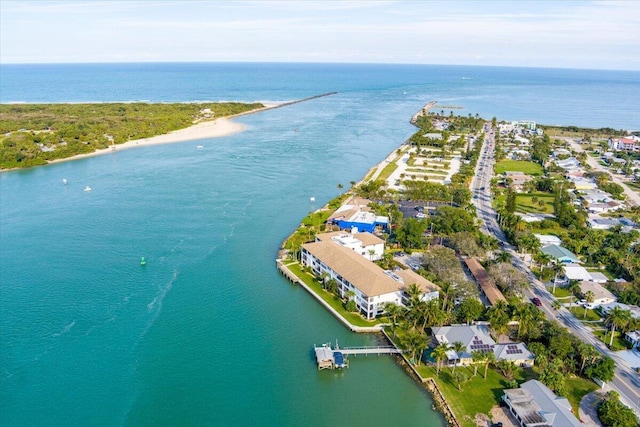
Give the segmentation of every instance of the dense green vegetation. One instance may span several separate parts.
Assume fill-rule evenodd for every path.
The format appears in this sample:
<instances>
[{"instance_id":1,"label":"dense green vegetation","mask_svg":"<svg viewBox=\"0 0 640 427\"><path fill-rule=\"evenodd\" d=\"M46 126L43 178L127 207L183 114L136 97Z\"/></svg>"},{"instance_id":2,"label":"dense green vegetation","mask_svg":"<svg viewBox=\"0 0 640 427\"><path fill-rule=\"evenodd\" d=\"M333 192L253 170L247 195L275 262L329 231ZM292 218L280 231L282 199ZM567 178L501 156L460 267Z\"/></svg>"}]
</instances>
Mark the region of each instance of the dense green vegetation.
<instances>
[{"instance_id":1,"label":"dense green vegetation","mask_svg":"<svg viewBox=\"0 0 640 427\"><path fill-rule=\"evenodd\" d=\"M600 404L598 408L598 416L601 422L607 427L636 427L638 424L638 420L632 409L629 408L620 402L618 393L614 391L609 391L604 399Z\"/></svg>"},{"instance_id":2,"label":"dense green vegetation","mask_svg":"<svg viewBox=\"0 0 640 427\"><path fill-rule=\"evenodd\" d=\"M262 107L259 103L250 104L232 103L159 103L155 104L139 103L56 104L0 104L0 169L17 168L46 164L48 160L65 158L133 140L155 136L188 127L198 120L230 116Z\"/></svg>"}]
</instances>

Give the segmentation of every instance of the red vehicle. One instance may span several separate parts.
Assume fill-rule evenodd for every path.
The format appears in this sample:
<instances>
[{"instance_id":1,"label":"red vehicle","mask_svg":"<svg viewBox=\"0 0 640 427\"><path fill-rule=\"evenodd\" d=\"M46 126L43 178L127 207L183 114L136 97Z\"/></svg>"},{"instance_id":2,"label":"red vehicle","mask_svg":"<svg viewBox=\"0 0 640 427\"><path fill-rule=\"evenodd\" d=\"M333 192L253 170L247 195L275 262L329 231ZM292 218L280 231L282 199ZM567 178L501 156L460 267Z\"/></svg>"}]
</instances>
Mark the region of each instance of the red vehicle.
<instances>
[{"instance_id":1,"label":"red vehicle","mask_svg":"<svg viewBox=\"0 0 640 427\"><path fill-rule=\"evenodd\" d=\"M531 300L534 305L538 306L538 307L542 305L542 303L540 299L536 297L533 297L535 298L531 298L533 299Z\"/></svg>"}]
</instances>

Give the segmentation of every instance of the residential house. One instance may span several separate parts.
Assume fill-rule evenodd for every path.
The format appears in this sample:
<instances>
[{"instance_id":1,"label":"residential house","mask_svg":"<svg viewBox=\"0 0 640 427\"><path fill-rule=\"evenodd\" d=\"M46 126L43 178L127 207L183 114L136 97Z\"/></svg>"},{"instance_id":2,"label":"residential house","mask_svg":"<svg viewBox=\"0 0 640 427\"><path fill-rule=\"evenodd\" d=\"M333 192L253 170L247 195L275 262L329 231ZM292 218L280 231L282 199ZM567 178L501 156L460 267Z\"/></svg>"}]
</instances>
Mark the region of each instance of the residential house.
<instances>
[{"instance_id":1,"label":"residential house","mask_svg":"<svg viewBox=\"0 0 640 427\"><path fill-rule=\"evenodd\" d=\"M634 331L630 331L626 333L625 334L625 339L629 342L631 343L634 348L640 346L640 330L636 330Z\"/></svg>"},{"instance_id":2,"label":"residential house","mask_svg":"<svg viewBox=\"0 0 640 427\"><path fill-rule=\"evenodd\" d=\"M607 303L599 306L599 310L605 317L609 312L609 311L616 307L622 310L626 310L630 311L632 317L636 319L640 319L640 307L636 306L631 306L626 304L615 302Z\"/></svg>"},{"instance_id":3,"label":"residential house","mask_svg":"<svg viewBox=\"0 0 640 427\"><path fill-rule=\"evenodd\" d=\"M581 263L577 256L567 249L559 245L549 245L541 248L541 252L549 255L553 259L557 259L561 262L566 264L575 263L573 264Z\"/></svg>"},{"instance_id":4,"label":"residential house","mask_svg":"<svg viewBox=\"0 0 640 427\"><path fill-rule=\"evenodd\" d=\"M578 264L567 264L563 266L564 271L564 275L568 280L587 281L591 280L591 274L583 267Z\"/></svg>"},{"instance_id":5,"label":"residential house","mask_svg":"<svg viewBox=\"0 0 640 427\"><path fill-rule=\"evenodd\" d=\"M591 279L590 281L596 283L601 283L599 284L605 283L609 281L608 277L604 274L599 272L589 272Z\"/></svg>"},{"instance_id":6,"label":"residential house","mask_svg":"<svg viewBox=\"0 0 640 427\"><path fill-rule=\"evenodd\" d=\"M510 186L516 191L521 192L525 184L533 180L533 177L525 174L523 172L515 171L506 171L505 174L506 179L510 181Z\"/></svg>"},{"instance_id":7,"label":"residential house","mask_svg":"<svg viewBox=\"0 0 640 427\"><path fill-rule=\"evenodd\" d=\"M572 412L571 405L567 399L556 395L547 387L539 381L535 380L530 380L520 385L520 388L504 390L503 400L508 406L510 411L518 421L520 426L525 427L582 427L581 423Z\"/></svg>"},{"instance_id":8,"label":"residential house","mask_svg":"<svg viewBox=\"0 0 640 427\"><path fill-rule=\"evenodd\" d=\"M597 189L597 183L592 179L586 178L579 176L570 176L568 177L569 181L573 183L576 190L584 191L593 190Z\"/></svg>"},{"instance_id":9,"label":"residential house","mask_svg":"<svg viewBox=\"0 0 640 427\"><path fill-rule=\"evenodd\" d=\"M581 168L581 164L579 160L578 160L574 157L569 157L569 158L561 160L556 160L555 162L557 166L567 171L576 170L580 169Z\"/></svg>"},{"instance_id":10,"label":"residential house","mask_svg":"<svg viewBox=\"0 0 640 427\"><path fill-rule=\"evenodd\" d=\"M607 230L613 228L617 226L621 226L621 231L627 233L638 227L636 223L626 218L605 218L593 216L587 220L588 226L594 229Z\"/></svg>"},{"instance_id":11,"label":"residential house","mask_svg":"<svg viewBox=\"0 0 640 427\"><path fill-rule=\"evenodd\" d=\"M550 235L534 234L535 237L540 241L541 247L543 247L551 245L561 245L562 243L561 239L558 237L554 235Z\"/></svg>"},{"instance_id":12,"label":"residential house","mask_svg":"<svg viewBox=\"0 0 640 427\"><path fill-rule=\"evenodd\" d=\"M427 279L411 271L392 271L384 270L354 250L340 244L332 239L302 245L301 261L302 265L311 268L316 277L322 277L325 273L328 280L334 279L337 283L340 296L345 298L348 292L353 292L353 298L360 313L369 320L373 319L384 312L386 303L394 303L402 306L406 300L406 289L413 284L417 284L422 292L421 299L425 301L438 298L438 287Z\"/></svg>"},{"instance_id":13,"label":"residential house","mask_svg":"<svg viewBox=\"0 0 640 427\"><path fill-rule=\"evenodd\" d=\"M490 337L488 327L484 325L450 325L452 326L433 327L432 331L437 344L446 344L450 346L457 342L463 343L464 349L458 352L451 348L447 352L448 363L452 365L460 365L467 366L473 363L472 351L490 352L494 353L496 360L508 360L521 367L533 367L535 357L528 349L524 343L510 343L498 344Z\"/></svg>"},{"instance_id":14,"label":"residential house","mask_svg":"<svg viewBox=\"0 0 640 427\"><path fill-rule=\"evenodd\" d=\"M603 286L601 284L590 281L582 281L580 285L582 296L586 295L587 292L591 292L594 297L593 302L589 303L589 308L595 308L604 305L612 303L617 301L617 298L608 290Z\"/></svg>"},{"instance_id":15,"label":"residential house","mask_svg":"<svg viewBox=\"0 0 640 427\"><path fill-rule=\"evenodd\" d=\"M580 193L580 198L589 204L594 203L605 203L614 200L611 194L604 191L597 189L592 190L588 190Z\"/></svg>"}]
</instances>

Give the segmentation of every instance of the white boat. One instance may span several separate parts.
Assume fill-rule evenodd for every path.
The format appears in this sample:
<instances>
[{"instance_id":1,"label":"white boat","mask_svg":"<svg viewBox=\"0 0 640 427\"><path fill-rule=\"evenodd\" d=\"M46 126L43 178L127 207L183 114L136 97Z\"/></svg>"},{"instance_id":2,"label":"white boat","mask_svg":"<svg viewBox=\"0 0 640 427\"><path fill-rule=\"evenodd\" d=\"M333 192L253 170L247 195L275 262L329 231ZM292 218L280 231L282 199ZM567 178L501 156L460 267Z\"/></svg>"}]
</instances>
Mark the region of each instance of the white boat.
<instances>
[{"instance_id":1,"label":"white boat","mask_svg":"<svg viewBox=\"0 0 640 427\"><path fill-rule=\"evenodd\" d=\"M197 148L198 149L202 149L205 147L202 145L197 145L196 149Z\"/></svg>"},{"instance_id":2,"label":"white boat","mask_svg":"<svg viewBox=\"0 0 640 427\"><path fill-rule=\"evenodd\" d=\"M90 186L86 186L84 189L85 192L88 192L92 190Z\"/></svg>"}]
</instances>

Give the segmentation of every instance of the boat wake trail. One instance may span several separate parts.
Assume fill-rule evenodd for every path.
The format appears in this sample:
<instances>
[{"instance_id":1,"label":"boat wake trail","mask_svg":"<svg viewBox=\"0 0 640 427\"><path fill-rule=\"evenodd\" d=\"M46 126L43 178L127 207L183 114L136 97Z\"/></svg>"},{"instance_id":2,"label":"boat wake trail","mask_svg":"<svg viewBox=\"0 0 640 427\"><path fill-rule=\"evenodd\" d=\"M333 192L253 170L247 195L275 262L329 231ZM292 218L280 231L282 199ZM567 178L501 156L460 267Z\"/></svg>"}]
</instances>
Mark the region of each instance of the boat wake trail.
<instances>
[{"instance_id":1,"label":"boat wake trail","mask_svg":"<svg viewBox=\"0 0 640 427\"><path fill-rule=\"evenodd\" d=\"M170 290L172 286L179 274L178 270L174 270L171 280L164 286L159 286L159 291L151 302L147 306L148 311L151 312L155 310L156 314L153 320L157 317L162 308L162 304L163 300L167 294Z\"/></svg>"},{"instance_id":2,"label":"boat wake trail","mask_svg":"<svg viewBox=\"0 0 640 427\"><path fill-rule=\"evenodd\" d=\"M74 319L73 321L64 326L62 330L59 332L53 334L52 336L55 337L59 337L69 332L73 327L76 323L76 321Z\"/></svg>"}]
</instances>

